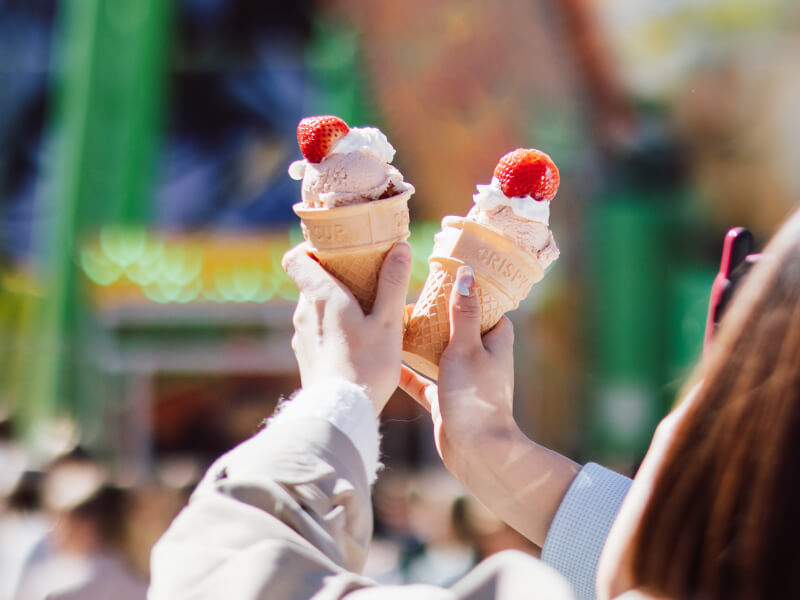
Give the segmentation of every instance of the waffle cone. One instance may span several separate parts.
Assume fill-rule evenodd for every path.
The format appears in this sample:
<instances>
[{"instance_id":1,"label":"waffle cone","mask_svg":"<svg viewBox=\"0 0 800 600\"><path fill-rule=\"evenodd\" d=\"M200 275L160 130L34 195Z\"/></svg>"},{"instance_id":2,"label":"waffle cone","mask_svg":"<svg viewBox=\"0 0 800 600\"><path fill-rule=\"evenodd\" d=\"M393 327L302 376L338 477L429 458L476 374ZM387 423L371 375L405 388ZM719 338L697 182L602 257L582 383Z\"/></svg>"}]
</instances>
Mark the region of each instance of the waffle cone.
<instances>
[{"instance_id":1,"label":"waffle cone","mask_svg":"<svg viewBox=\"0 0 800 600\"><path fill-rule=\"evenodd\" d=\"M495 325L505 313L518 307L533 285L543 277L544 271L536 258L513 242L485 226L457 217L445 217L442 223L444 235L441 242L437 243L429 260L430 271L417 302L406 325L403 344L403 359L409 366L427 376L437 380L439 360L449 341L449 302L458 266L468 265L474 269L476 282L475 289L481 308L481 333L485 333Z\"/></svg>"},{"instance_id":2,"label":"waffle cone","mask_svg":"<svg viewBox=\"0 0 800 600\"><path fill-rule=\"evenodd\" d=\"M333 208L306 208L300 203L294 205L293 210L301 219L301 227L310 250L324 268L348 287L357 299L366 314L371 311L376 295L378 278L384 257L395 243L409 236L409 216L407 202L413 192L413 188L389 198Z\"/></svg>"}]
</instances>

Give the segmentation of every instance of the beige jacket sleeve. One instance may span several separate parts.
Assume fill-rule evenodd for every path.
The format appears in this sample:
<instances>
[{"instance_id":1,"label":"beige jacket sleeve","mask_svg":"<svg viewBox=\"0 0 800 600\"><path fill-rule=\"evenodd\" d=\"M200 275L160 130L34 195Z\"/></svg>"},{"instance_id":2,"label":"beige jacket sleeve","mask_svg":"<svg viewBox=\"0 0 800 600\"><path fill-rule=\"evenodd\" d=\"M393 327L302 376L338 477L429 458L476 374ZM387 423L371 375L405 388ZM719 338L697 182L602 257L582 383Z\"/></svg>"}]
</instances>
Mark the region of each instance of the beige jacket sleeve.
<instances>
[{"instance_id":1,"label":"beige jacket sleeve","mask_svg":"<svg viewBox=\"0 0 800 600\"><path fill-rule=\"evenodd\" d=\"M217 460L193 494L190 501L155 546L151 558L150 600L212 599L329 600L386 600L411 597L434 600L469 600L532 597L531 590L541 586L543 598L571 598L568 584L554 571L538 561L516 552L485 562L450 590L426 586L379 587L361 574L372 533L372 517L369 482L371 476L357 444L328 418L299 414L293 418L273 421L264 430ZM356 387L351 393L363 393Z\"/></svg>"}]
</instances>

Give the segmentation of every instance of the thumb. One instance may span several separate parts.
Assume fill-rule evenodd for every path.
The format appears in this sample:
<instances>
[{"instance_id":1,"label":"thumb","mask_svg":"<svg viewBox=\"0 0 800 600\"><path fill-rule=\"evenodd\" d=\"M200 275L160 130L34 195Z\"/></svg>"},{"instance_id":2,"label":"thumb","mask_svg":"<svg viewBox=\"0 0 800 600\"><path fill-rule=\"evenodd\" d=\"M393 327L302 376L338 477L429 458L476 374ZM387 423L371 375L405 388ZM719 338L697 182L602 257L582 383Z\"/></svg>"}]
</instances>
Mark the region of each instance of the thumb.
<instances>
[{"instance_id":1,"label":"thumb","mask_svg":"<svg viewBox=\"0 0 800 600\"><path fill-rule=\"evenodd\" d=\"M467 353L479 349L483 349L480 332L481 310L475 287L474 273L471 267L463 265L458 268L450 299L450 341L447 349L451 352Z\"/></svg>"},{"instance_id":2,"label":"thumb","mask_svg":"<svg viewBox=\"0 0 800 600\"><path fill-rule=\"evenodd\" d=\"M302 243L286 252L282 260L282 265L287 274L299 289L300 293L310 298L324 298L332 296L337 288L343 288L342 284L331 275L313 258L309 255L307 243Z\"/></svg>"},{"instance_id":3,"label":"thumb","mask_svg":"<svg viewBox=\"0 0 800 600\"><path fill-rule=\"evenodd\" d=\"M380 272L376 297L372 312L376 317L387 321L402 319L405 312L405 303L411 270L411 248L407 242L402 241L395 244L387 254L385 258Z\"/></svg>"}]
</instances>

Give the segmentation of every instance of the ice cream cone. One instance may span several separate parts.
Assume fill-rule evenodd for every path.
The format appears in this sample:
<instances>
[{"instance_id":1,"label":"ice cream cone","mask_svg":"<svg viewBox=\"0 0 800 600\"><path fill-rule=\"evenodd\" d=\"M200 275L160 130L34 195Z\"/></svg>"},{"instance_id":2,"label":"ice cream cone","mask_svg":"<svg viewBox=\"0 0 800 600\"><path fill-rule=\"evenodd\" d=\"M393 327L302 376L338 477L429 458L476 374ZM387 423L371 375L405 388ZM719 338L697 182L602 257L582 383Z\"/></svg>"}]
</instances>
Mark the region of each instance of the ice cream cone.
<instances>
[{"instance_id":1,"label":"ice cream cone","mask_svg":"<svg viewBox=\"0 0 800 600\"><path fill-rule=\"evenodd\" d=\"M410 366L424 375L437 380L439 360L449 341L449 300L458 265L469 265L474 269L476 284L475 288L481 307L481 333L485 333L499 321L503 314L518 307L533 285L543 277L545 271L535 257L512 241L484 226L462 218L449 216L442 221L442 232L438 237L430 260L430 271L424 287L407 323L403 346L403 359Z\"/></svg>"},{"instance_id":2,"label":"ice cream cone","mask_svg":"<svg viewBox=\"0 0 800 600\"><path fill-rule=\"evenodd\" d=\"M295 213L301 218L303 234L310 246L311 251L323 267L348 287L357 299L365 313L371 312L377 290L378 275L385 255L395 243L409 236L409 216L407 203L413 191L412 187L390 198L332 208L308 208L299 203L293 206Z\"/></svg>"}]
</instances>

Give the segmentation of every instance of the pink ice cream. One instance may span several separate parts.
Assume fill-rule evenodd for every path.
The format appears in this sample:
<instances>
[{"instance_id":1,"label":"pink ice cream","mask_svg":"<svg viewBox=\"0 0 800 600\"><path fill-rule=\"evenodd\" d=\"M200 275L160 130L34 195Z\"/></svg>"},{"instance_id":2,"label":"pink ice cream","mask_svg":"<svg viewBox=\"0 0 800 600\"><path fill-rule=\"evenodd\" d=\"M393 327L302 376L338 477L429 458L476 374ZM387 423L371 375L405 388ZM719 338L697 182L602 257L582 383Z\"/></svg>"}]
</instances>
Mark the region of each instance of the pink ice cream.
<instances>
[{"instance_id":1,"label":"pink ice cream","mask_svg":"<svg viewBox=\"0 0 800 600\"><path fill-rule=\"evenodd\" d=\"M301 194L304 207L312 208L332 208L387 198L414 188L411 184L404 181L401 172L390 164L396 152L384 134L375 128L362 128L352 127L346 135L336 142L328 155L319 164L303 160L295 161L288 167L291 178L302 180Z\"/></svg>"},{"instance_id":2,"label":"pink ice cream","mask_svg":"<svg viewBox=\"0 0 800 600\"><path fill-rule=\"evenodd\" d=\"M503 192L497 179L493 178L490 185L478 185L478 192L473 197L475 204L466 215L466 219L482 225L512 240L535 256L545 269L558 258L560 253L549 227L549 202L535 200L529 196L509 198Z\"/></svg>"}]
</instances>

